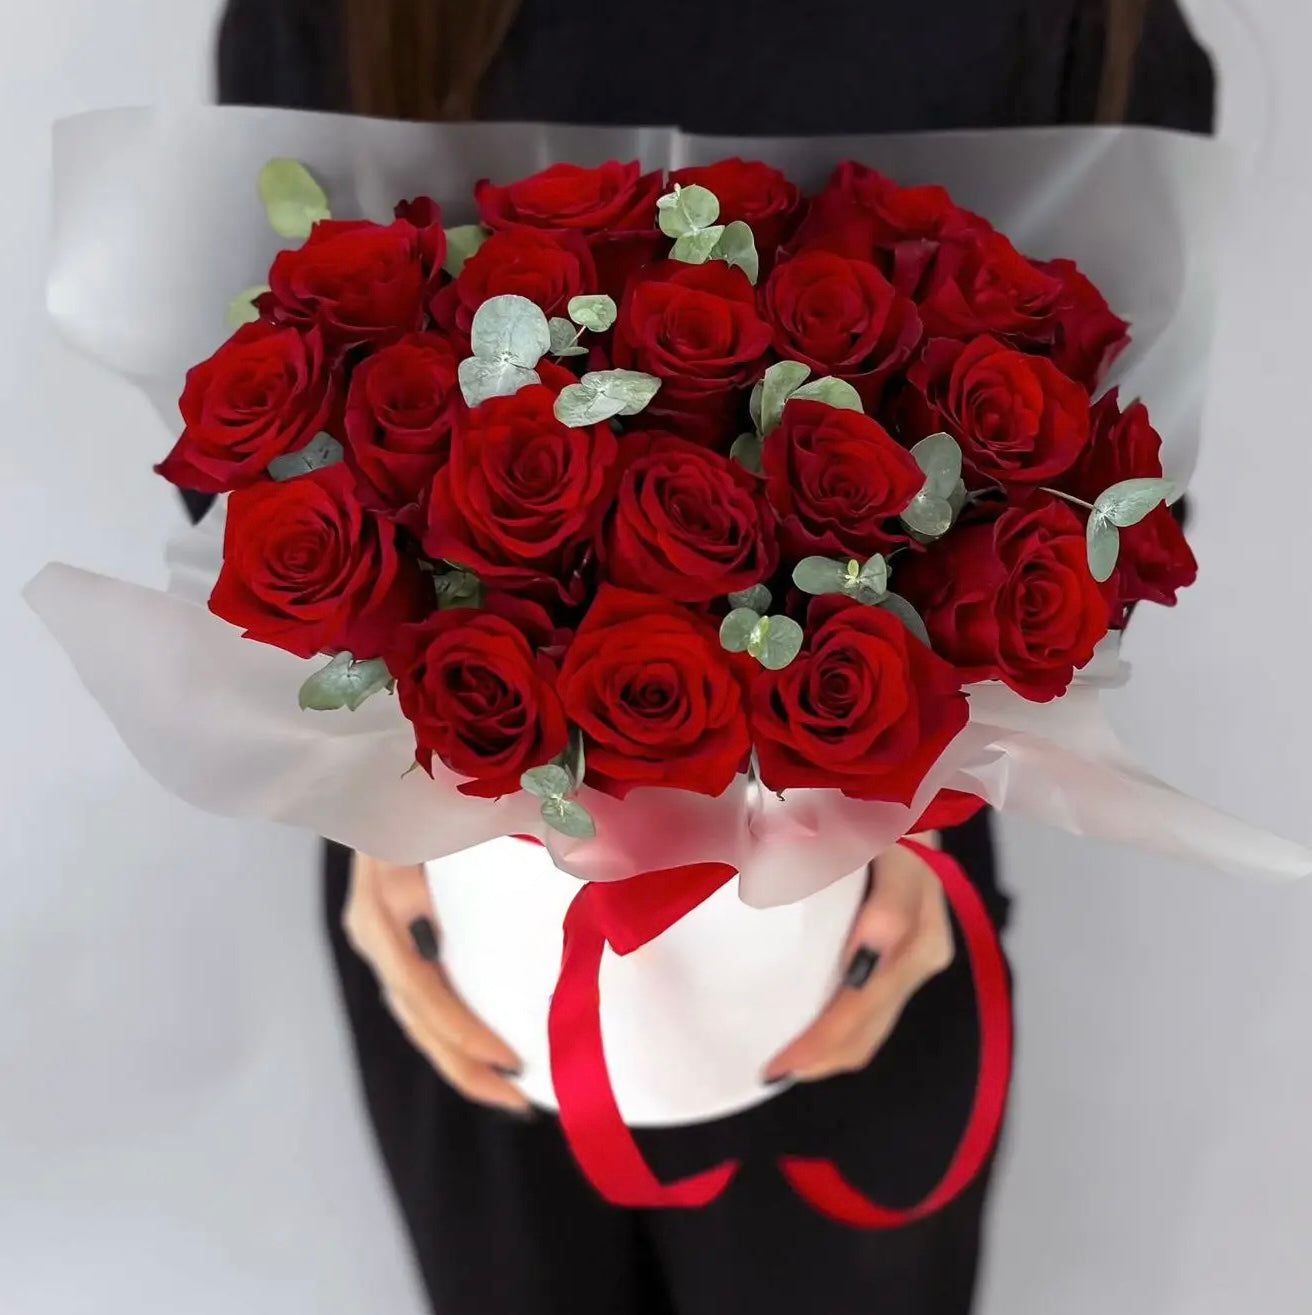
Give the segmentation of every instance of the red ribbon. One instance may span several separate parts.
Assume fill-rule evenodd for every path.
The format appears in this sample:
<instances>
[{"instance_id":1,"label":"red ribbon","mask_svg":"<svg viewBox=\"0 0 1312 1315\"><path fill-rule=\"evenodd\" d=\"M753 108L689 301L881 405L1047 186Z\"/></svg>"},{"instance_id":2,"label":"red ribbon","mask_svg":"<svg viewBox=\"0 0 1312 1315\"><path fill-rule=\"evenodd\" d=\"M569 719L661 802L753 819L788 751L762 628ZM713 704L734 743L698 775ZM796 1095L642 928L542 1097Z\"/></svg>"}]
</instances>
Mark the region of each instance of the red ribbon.
<instances>
[{"instance_id":1,"label":"red ribbon","mask_svg":"<svg viewBox=\"0 0 1312 1315\"><path fill-rule=\"evenodd\" d=\"M548 1020L552 1070L564 1134L581 1168L608 1203L625 1208L697 1208L711 1203L726 1191L739 1167L734 1161L672 1184L662 1184L647 1164L619 1110L606 1063L600 1017L600 970L605 946L624 956L657 938L737 875L729 864L701 864L638 876L622 882L584 885L567 911L561 971ZM1012 1043L1011 1008L1006 970L998 938L977 891L954 858L910 841L903 841L935 871L960 925L977 989L981 1036L977 1092L968 1124L944 1178L917 1207L894 1211L871 1202L845 1180L832 1161L784 1158L779 1168L799 1195L827 1217L860 1229L886 1229L906 1225L944 1208L974 1180L988 1159L999 1132L1010 1079Z\"/></svg>"}]
</instances>

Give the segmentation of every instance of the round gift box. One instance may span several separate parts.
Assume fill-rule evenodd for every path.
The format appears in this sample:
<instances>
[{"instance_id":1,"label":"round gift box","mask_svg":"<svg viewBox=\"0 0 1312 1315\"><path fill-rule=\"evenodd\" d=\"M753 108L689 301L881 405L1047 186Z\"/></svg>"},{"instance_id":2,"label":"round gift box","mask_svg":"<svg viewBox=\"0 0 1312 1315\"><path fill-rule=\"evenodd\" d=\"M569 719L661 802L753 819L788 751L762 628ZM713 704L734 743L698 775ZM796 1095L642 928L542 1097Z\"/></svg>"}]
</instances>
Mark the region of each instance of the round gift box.
<instances>
[{"instance_id":1,"label":"round gift box","mask_svg":"<svg viewBox=\"0 0 1312 1315\"><path fill-rule=\"evenodd\" d=\"M730 882L657 939L626 957L606 950L600 977L602 1030L609 1072L621 1112L630 1126L664 1126L706 1121L749 1108L775 1094L761 1082L766 1063L818 1015L837 985L846 942L868 878L863 868L801 903L764 910L750 908L738 898L737 881ZM504 837L427 865L429 882L442 931L443 963L455 987L469 1006L517 1051L526 1065L520 1087L537 1106L555 1110L548 1039L548 1015L560 968L564 917L581 884L555 867L543 848Z\"/></svg>"}]
</instances>

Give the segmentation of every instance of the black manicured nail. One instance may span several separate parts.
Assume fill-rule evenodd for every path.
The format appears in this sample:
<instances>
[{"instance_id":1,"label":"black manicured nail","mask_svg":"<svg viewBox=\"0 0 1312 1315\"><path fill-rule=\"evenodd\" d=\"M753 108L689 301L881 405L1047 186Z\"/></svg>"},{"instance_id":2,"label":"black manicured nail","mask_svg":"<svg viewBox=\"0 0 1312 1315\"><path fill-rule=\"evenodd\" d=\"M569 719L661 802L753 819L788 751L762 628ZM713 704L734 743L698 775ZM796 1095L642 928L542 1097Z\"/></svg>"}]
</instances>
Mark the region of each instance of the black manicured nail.
<instances>
[{"instance_id":1,"label":"black manicured nail","mask_svg":"<svg viewBox=\"0 0 1312 1315\"><path fill-rule=\"evenodd\" d=\"M880 955L877 951L864 947L855 954L844 977L844 985L849 989L860 990L866 986L879 963Z\"/></svg>"},{"instance_id":2,"label":"black manicured nail","mask_svg":"<svg viewBox=\"0 0 1312 1315\"><path fill-rule=\"evenodd\" d=\"M440 949L437 931L433 922L426 917L418 917L409 925L409 932L417 952L423 959L431 963L435 963L439 960Z\"/></svg>"}]
</instances>

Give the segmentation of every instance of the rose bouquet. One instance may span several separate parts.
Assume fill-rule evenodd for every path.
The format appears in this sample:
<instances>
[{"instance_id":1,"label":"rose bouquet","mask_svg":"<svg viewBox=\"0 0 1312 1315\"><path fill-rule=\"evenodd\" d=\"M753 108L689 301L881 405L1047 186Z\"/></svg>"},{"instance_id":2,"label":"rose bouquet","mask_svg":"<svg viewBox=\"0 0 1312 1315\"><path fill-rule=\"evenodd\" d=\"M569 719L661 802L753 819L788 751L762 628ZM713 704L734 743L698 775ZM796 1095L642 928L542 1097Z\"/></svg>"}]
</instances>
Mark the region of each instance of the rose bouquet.
<instances>
[{"instance_id":1,"label":"rose bouquet","mask_svg":"<svg viewBox=\"0 0 1312 1315\"><path fill-rule=\"evenodd\" d=\"M849 160L810 198L771 165L733 158L667 175L632 164L555 165L523 180L475 187L480 223L447 230L433 200L404 201L389 224L330 219L325 192L303 166L283 159L265 166L259 184L275 229L304 243L277 255L267 284L236 303L241 328L186 379L182 435L159 471L182 488L229 495L222 566L208 606L251 639L328 663L304 682L301 707L351 710L393 688L415 733L419 765L446 767L465 796L538 795L546 824L574 838L592 839L596 822L576 796L583 786L620 798L642 785L720 796L744 772L775 794L806 787L910 807L928 773L969 720L965 684L993 680L1038 703L1059 697L1137 601L1169 602L1195 575L1193 556L1169 511L1158 440L1144 407L1098 391L1129 330L1071 260L1033 261L939 187L906 187Z\"/></svg>"}]
</instances>

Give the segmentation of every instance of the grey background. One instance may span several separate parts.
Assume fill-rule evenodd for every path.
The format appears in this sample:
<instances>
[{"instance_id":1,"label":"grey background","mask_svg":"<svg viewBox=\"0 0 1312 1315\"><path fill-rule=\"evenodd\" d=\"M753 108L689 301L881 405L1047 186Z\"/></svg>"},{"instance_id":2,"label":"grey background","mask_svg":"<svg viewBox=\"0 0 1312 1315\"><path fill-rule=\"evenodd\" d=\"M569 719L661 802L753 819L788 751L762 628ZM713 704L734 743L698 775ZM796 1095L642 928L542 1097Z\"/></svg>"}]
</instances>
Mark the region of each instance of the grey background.
<instances>
[{"instance_id":1,"label":"grey background","mask_svg":"<svg viewBox=\"0 0 1312 1315\"><path fill-rule=\"evenodd\" d=\"M41 10L7 0L0 74L4 199L0 212L0 635L5 705L0 770L0 1315L420 1314L413 1281L358 1110L319 925L312 842L295 834L210 819L169 798L128 758L17 596L18 587L52 557L156 583L162 542L179 513L148 467L169 441L139 396L61 349L47 330L41 303L49 120L85 108L206 96L212 0L60 0ZM1008 1153L995 1209L985 1315L1298 1315L1312 1307L1309 1001L1312 891L1252 885L1010 824L1004 839L1020 916L1010 943L1020 979L1020 1069ZM1310 841L1305 517L1300 493L1312 479L1306 400L1312 176L1307 168L1312 12L1301 0L1191 0L1189 10L1226 71L1224 131L1245 149L1248 182L1230 248L1208 437L1195 486L1202 581L1175 613L1145 612L1128 645L1138 674L1114 710L1129 743L1157 770L1189 790Z\"/></svg>"}]
</instances>

